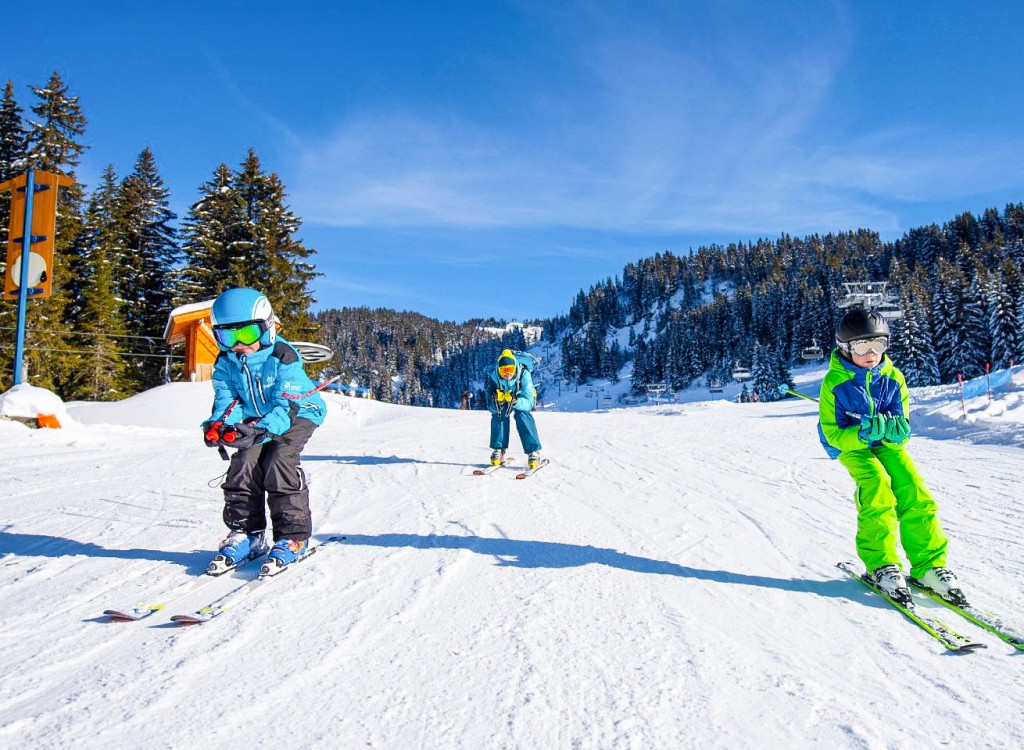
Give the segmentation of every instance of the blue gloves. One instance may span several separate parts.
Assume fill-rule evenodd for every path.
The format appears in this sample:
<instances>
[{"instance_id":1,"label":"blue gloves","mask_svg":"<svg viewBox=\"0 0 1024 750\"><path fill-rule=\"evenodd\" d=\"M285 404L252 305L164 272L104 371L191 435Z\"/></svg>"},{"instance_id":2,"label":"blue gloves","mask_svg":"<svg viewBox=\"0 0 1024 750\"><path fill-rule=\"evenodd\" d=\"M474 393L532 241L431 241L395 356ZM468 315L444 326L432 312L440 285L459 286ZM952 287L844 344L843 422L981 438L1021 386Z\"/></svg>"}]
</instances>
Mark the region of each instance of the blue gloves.
<instances>
[{"instance_id":1,"label":"blue gloves","mask_svg":"<svg viewBox=\"0 0 1024 750\"><path fill-rule=\"evenodd\" d=\"M892 447L897 447L908 441L912 432L908 421L905 417L898 415L891 415L877 414L871 417L862 417L858 437L869 444L881 441Z\"/></svg>"},{"instance_id":2,"label":"blue gloves","mask_svg":"<svg viewBox=\"0 0 1024 750\"><path fill-rule=\"evenodd\" d=\"M897 447L905 443L909 440L911 433L911 429L908 421L905 417L898 415L893 415L888 418L886 423L885 434L883 441L890 446Z\"/></svg>"},{"instance_id":3,"label":"blue gloves","mask_svg":"<svg viewBox=\"0 0 1024 750\"><path fill-rule=\"evenodd\" d=\"M513 407L514 409L520 411L530 411L530 404L529 400L521 396L514 402Z\"/></svg>"}]
</instances>

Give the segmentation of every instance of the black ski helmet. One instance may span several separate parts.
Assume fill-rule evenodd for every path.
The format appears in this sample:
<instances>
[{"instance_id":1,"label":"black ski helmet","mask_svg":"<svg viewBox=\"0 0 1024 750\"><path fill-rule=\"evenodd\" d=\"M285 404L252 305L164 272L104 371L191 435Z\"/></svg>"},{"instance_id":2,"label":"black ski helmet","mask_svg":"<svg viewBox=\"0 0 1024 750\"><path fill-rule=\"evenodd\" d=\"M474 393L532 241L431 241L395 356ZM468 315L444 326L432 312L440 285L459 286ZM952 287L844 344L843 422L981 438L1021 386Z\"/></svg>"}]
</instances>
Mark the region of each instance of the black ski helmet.
<instances>
[{"instance_id":1,"label":"black ski helmet","mask_svg":"<svg viewBox=\"0 0 1024 750\"><path fill-rule=\"evenodd\" d=\"M881 314L874 310L869 310L862 308L852 308L844 314L836 330L836 343L845 344L855 340L880 337L890 337L890 330L886 320Z\"/></svg>"}]
</instances>

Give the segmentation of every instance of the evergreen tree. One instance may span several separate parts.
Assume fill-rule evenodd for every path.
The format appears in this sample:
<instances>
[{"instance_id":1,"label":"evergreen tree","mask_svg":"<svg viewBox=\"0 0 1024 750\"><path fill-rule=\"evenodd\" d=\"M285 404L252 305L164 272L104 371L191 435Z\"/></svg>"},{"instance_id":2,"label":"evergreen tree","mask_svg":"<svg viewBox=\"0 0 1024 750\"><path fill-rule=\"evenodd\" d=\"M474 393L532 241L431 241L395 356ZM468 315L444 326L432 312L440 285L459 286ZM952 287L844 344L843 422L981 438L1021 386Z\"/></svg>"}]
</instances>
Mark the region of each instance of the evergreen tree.
<instances>
[{"instance_id":1,"label":"evergreen tree","mask_svg":"<svg viewBox=\"0 0 1024 750\"><path fill-rule=\"evenodd\" d=\"M301 223L285 204L284 187L277 175L264 173L255 152L251 151L236 174L222 164L217 169L212 180L201 188L202 197L192 206L183 226L185 265L178 289L178 303L213 298L227 287L242 286L257 288L267 295L287 337L296 340L318 337L317 327L308 310L314 301L309 285L318 274L307 259L315 253L294 237ZM385 388L381 380L378 385L382 393Z\"/></svg>"},{"instance_id":2,"label":"evergreen tree","mask_svg":"<svg viewBox=\"0 0 1024 750\"><path fill-rule=\"evenodd\" d=\"M954 264L944 259L939 259L937 266L937 282L932 299L933 342L941 382L946 383L954 382L958 373L963 373L968 367L968 358L969 350L964 318L966 282L959 268Z\"/></svg>"},{"instance_id":3,"label":"evergreen tree","mask_svg":"<svg viewBox=\"0 0 1024 750\"><path fill-rule=\"evenodd\" d=\"M911 283L908 288L901 296L902 317L892 338L894 346L891 356L905 376L909 386L913 387L938 384L940 380L938 365L933 344L933 338L927 318L928 296L915 284Z\"/></svg>"},{"instance_id":4,"label":"evergreen tree","mask_svg":"<svg viewBox=\"0 0 1024 750\"><path fill-rule=\"evenodd\" d=\"M236 242L245 223L244 208L241 197L233 185L234 175L228 166L222 163L216 169L211 180L200 187L201 197L190 208L181 231L183 241L182 248L185 264L180 274L175 304L184 304L214 299L224 289L252 284L241 274L235 275L233 259L236 252Z\"/></svg>"},{"instance_id":5,"label":"evergreen tree","mask_svg":"<svg viewBox=\"0 0 1024 750\"><path fill-rule=\"evenodd\" d=\"M61 393L65 384L74 380L75 360L60 340L65 326L75 323L64 318L69 296L67 289L74 258L72 254L81 226L82 185L76 184L59 189L54 256L52 269L52 295L43 301L29 300L26 322L26 365L32 383ZM35 118L29 119L24 168L73 176L85 147L78 140L85 132L86 119L81 110L78 98L70 95L68 88L55 71L45 87L30 87L38 102L30 108ZM9 373L13 374L13 347L9 356L5 348L0 354L0 378Z\"/></svg>"},{"instance_id":6,"label":"evergreen tree","mask_svg":"<svg viewBox=\"0 0 1024 750\"><path fill-rule=\"evenodd\" d=\"M0 182L6 182L24 171L26 135L22 121L22 109L16 104L12 82L7 80L0 108ZM17 313L17 304L9 300L2 300L0 304L0 385L11 382L7 377L14 374L12 366ZM6 279L6 263L8 243L8 232L12 191L0 192L0 279Z\"/></svg>"},{"instance_id":7,"label":"evergreen tree","mask_svg":"<svg viewBox=\"0 0 1024 750\"><path fill-rule=\"evenodd\" d=\"M101 184L90 200L85 214L83 231L79 234L74 271L76 282L69 310L77 323L75 339L79 352L73 377L69 378L68 396L84 400L117 400L134 392L126 353L132 347L125 343L126 328L117 294L117 279L122 275L118 263L121 241L117 203L118 189L114 169L111 164L103 173Z\"/></svg>"},{"instance_id":8,"label":"evergreen tree","mask_svg":"<svg viewBox=\"0 0 1024 750\"><path fill-rule=\"evenodd\" d=\"M118 277L117 289L128 334L136 338L135 348L147 356L136 357L132 364L138 391L160 384L164 363L156 356L164 345L162 335L173 304L179 252L171 222L177 217L168 208L169 193L158 172L152 152L147 148L140 153L133 171L118 188L116 220L119 241L115 261L122 270Z\"/></svg>"},{"instance_id":9,"label":"evergreen tree","mask_svg":"<svg viewBox=\"0 0 1024 750\"><path fill-rule=\"evenodd\" d=\"M0 102L0 182L6 182L24 171L26 136L22 121L22 111L15 101L12 81L8 80L5 87L2 102ZM6 249L8 240L9 210L11 193L0 194L0 247ZM0 254L0 273L4 270L6 259L6 252Z\"/></svg>"},{"instance_id":10,"label":"evergreen tree","mask_svg":"<svg viewBox=\"0 0 1024 750\"><path fill-rule=\"evenodd\" d=\"M1010 360L1018 361L1021 353L1022 332L1019 328L1020 312L1024 304L1024 298L1021 294L1022 286L1021 277L1016 265L1010 260L1006 260L1003 265L991 278L988 297L989 329L991 340L991 368L994 370L1008 367Z\"/></svg>"},{"instance_id":11,"label":"evergreen tree","mask_svg":"<svg viewBox=\"0 0 1024 750\"><path fill-rule=\"evenodd\" d=\"M964 348L964 367L962 373L964 380L980 376L985 373L985 364L990 362L991 352L991 332L989 326L988 301L986 291L988 283L988 275L984 268L975 268L975 276L971 281L964 301L963 312Z\"/></svg>"},{"instance_id":12,"label":"evergreen tree","mask_svg":"<svg viewBox=\"0 0 1024 750\"><path fill-rule=\"evenodd\" d=\"M315 253L293 237L302 223L285 204L285 190L277 174L265 174L254 151L250 150L236 177L235 186L246 209L247 235L239 247L244 266L238 270L261 280L262 288L274 306L275 315L288 336L295 339L305 339L315 336L317 328L308 310L314 300L309 285L318 274L308 259Z\"/></svg>"}]
</instances>

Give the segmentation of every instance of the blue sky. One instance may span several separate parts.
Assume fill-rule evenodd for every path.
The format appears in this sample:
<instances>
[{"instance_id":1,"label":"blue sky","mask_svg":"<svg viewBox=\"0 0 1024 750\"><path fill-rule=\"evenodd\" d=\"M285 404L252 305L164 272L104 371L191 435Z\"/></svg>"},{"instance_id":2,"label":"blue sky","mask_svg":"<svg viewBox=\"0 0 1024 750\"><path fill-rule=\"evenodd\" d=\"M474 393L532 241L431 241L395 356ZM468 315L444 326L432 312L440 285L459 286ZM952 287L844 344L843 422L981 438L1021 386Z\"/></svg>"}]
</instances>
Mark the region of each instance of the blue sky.
<instances>
[{"instance_id":1,"label":"blue sky","mask_svg":"<svg viewBox=\"0 0 1024 750\"><path fill-rule=\"evenodd\" d=\"M237 168L250 148L286 183L291 208L304 222L299 238L318 252L317 307L385 306L446 319L545 317L565 312L578 290L620 273L625 264L666 250L682 254L703 244L870 228L893 240L909 228L1024 200L1024 86L1024 5L1014 2L764 1L591 2L350 2L172 2L53 2L5 8L0 76L13 80L20 106L34 103L28 85L42 85L56 69L80 100L89 122L80 179L93 188L108 162L125 176L144 147L152 150L181 217L220 162Z\"/></svg>"}]
</instances>

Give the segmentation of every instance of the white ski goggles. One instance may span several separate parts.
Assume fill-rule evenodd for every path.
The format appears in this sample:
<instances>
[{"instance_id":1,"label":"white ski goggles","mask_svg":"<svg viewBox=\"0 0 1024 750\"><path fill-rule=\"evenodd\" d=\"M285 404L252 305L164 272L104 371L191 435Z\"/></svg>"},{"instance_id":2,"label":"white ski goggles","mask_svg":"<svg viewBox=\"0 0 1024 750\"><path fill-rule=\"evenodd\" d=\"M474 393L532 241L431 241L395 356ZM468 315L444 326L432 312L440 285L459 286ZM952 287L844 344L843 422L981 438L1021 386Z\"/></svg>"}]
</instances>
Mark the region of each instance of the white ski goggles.
<instances>
[{"instance_id":1,"label":"white ski goggles","mask_svg":"<svg viewBox=\"0 0 1024 750\"><path fill-rule=\"evenodd\" d=\"M855 340L839 345L849 354L859 356L863 356L873 353L881 355L887 350L889 341L888 337L884 336Z\"/></svg>"}]
</instances>

